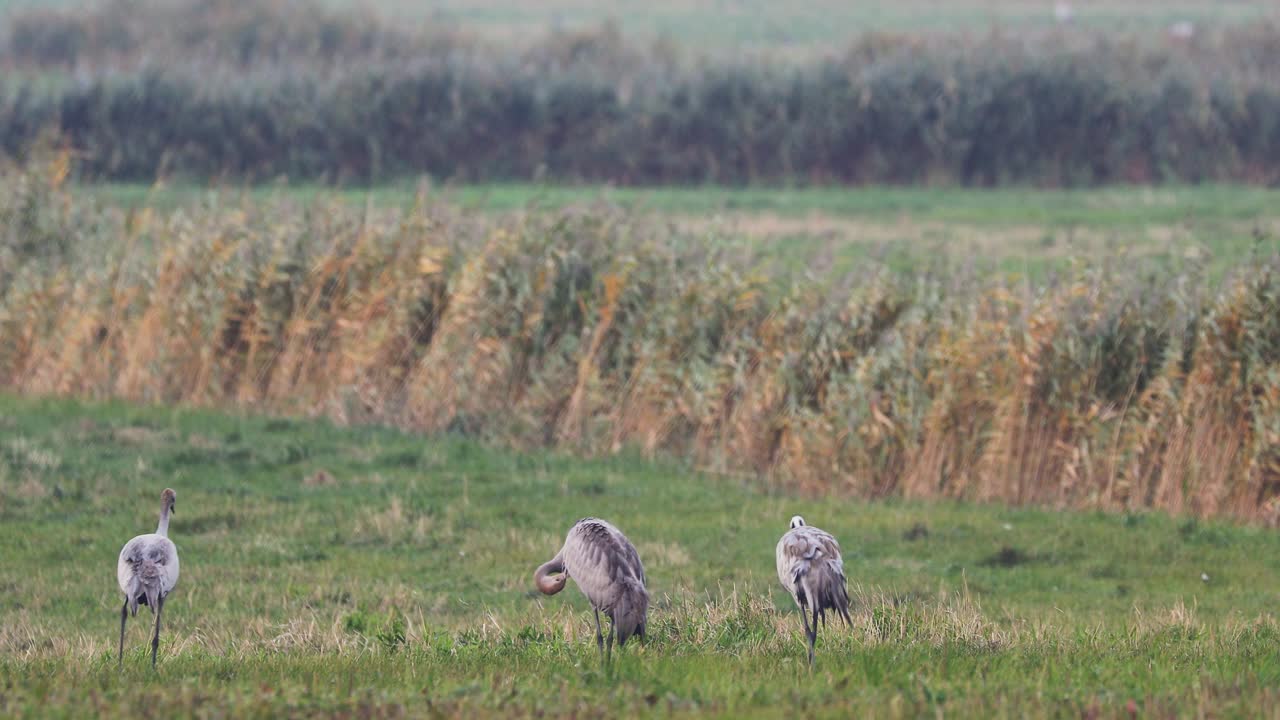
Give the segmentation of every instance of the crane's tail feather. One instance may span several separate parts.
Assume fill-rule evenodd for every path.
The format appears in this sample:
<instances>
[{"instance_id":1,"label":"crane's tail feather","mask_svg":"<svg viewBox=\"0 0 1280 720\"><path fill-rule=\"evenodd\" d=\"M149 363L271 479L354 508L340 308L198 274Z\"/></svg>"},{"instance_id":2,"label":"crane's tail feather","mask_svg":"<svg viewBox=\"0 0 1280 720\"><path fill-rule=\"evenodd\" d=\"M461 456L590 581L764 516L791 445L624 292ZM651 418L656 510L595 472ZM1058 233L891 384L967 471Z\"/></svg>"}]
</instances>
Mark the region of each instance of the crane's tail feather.
<instances>
[{"instance_id":1,"label":"crane's tail feather","mask_svg":"<svg viewBox=\"0 0 1280 720\"><path fill-rule=\"evenodd\" d=\"M795 586L815 617L815 623L820 623L825 628L827 624L827 611L833 612L848 625L853 625L849 610L849 599L845 577L839 572L813 572L809 567L795 572Z\"/></svg>"},{"instance_id":2,"label":"crane's tail feather","mask_svg":"<svg viewBox=\"0 0 1280 720\"><path fill-rule=\"evenodd\" d=\"M634 635L644 638L647 619L648 595L642 584L633 580L628 580L610 615L616 632L619 646L623 646L628 639Z\"/></svg>"},{"instance_id":3,"label":"crane's tail feather","mask_svg":"<svg viewBox=\"0 0 1280 720\"><path fill-rule=\"evenodd\" d=\"M840 597L841 603L836 607L846 626L852 626L852 620L849 609L849 599L847 589L842 583Z\"/></svg>"},{"instance_id":4,"label":"crane's tail feather","mask_svg":"<svg viewBox=\"0 0 1280 720\"><path fill-rule=\"evenodd\" d=\"M154 614L159 606L159 602L160 590L158 586L149 584L144 589L148 606Z\"/></svg>"},{"instance_id":5,"label":"crane's tail feather","mask_svg":"<svg viewBox=\"0 0 1280 720\"><path fill-rule=\"evenodd\" d=\"M136 617L140 602L150 608L154 614L157 607L161 590L161 570L159 565L151 561L145 561L136 567L129 583L128 595L129 609L132 617Z\"/></svg>"},{"instance_id":6,"label":"crane's tail feather","mask_svg":"<svg viewBox=\"0 0 1280 720\"><path fill-rule=\"evenodd\" d=\"M136 617L138 608L139 585L136 578L129 583L127 602L130 617Z\"/></svg>"}]
</instances>

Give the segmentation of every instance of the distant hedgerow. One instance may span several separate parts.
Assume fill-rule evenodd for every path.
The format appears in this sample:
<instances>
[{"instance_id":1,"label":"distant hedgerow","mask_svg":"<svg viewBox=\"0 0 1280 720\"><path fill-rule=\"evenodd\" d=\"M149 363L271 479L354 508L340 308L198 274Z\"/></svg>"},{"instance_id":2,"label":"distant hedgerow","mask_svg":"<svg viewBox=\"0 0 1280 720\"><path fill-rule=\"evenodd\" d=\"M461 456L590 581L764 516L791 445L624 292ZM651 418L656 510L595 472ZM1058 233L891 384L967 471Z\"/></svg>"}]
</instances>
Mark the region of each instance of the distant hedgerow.
<instances>
[{"instance_id":1,"label":"distant hedgerow","mask_svg":"<svg viewBox=\"0 0 1280 720\"><path fill-rule=\"evenodd\" d=\"M402 31L358 15L325 13L298 1L163 3L150 13L107 5L98 13L37 11L11 16L0 57L16 70L0 81L0 148L18 158L42 130L57 129L77 148L86 178L144 181L170 175L261 180L279 176L336 182L369 182L422 174L461 181L553 179L631 184L694 183L923 183L1081 185L1120 182L1280 182L1280 77L1271 66L1280 49L1280 28L1264 26L1229 30L1185 42L1047 35L942 42L879 36L863 37L841 56L780 63L761 59L694 62L670 46L645 51L627 43L617 28L554 35L525 48L493 48L457 33Z\"/></svg>"}]
</instances>

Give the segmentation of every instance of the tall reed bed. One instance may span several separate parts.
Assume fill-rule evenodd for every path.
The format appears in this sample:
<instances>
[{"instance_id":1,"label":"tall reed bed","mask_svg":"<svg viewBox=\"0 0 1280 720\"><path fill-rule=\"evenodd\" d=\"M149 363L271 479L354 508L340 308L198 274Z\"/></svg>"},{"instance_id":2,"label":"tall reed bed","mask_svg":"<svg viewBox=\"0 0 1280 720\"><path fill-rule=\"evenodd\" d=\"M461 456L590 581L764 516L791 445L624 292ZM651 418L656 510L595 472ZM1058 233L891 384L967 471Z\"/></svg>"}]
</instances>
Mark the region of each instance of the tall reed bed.
<instances>
[{"instance_id":1,"label":"tall reed bed","mask_svg":"<svg viewBox=\"0 0 1280 720\"><path fill-rule=\"evenodd\" d=\"M688 458L707 471L757 475L789 488L862 497L945 497L1114 509L1144 508L1275 522L1280 514L1280 260L1250 257L1218 286L1193 273L1148 278L1091 267L1035 286L992 273L966 275L945 267L905 276L869 266L843 282L816 284L774 272L734 246L603 207L495 218L472 217L424 200L409 211L379 211L322 201L302 207L264 201L128 212L103 209L64 187L64 154L30 172L8 173L0 193L0 386L11 391L215 406L325 416L347 423L387 422L428 433L458 432L520 447L546 446L594 456L630 447Z\"/></svg>"}]
</instances>

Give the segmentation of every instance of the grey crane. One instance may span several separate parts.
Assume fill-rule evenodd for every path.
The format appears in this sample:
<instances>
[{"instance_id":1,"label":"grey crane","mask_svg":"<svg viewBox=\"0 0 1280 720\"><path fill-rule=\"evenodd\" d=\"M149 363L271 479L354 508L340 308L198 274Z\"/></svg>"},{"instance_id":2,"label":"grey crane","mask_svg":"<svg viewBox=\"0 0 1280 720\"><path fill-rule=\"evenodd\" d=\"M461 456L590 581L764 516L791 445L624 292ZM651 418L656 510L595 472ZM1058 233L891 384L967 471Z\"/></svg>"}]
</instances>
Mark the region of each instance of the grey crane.
<instances>
[{"instance_id":1,"label":"grey crane","mask_svg":"<svg viewBox=\"0 0 1280 720\"><path fill-rule=\"evenodd\" d=\"M538 590L547 595L554 595L562 590L568 578L572 578L591 603L595 612L597 646L606 660L610 660L615 634L620 648L634 634L644 639L649 599L644 569L636 549L623 533L610 523L596 518L588 517L577 521L568 532L564 545L554 558L538 567L533 577ZM600 619L601 610L611 621L606 654Z\"/></svg>"},{"instance_id":2,"label":"grey crane","mask_svg":"<svg viewBox=\"0 0 1280 720\"><path fill-rule=\"evenodd\" d=\"M798 514L791 519L789 531L783 535L776 547L776 564L779 580L801 610L808 644L808 656L810 667L814 665L814 648L820 619L825 628L827 611L835 612L847 625L851 624L847 586L838 542L831 534L807 524Z\"/></svg>"},{"instance_id":3,"label":"grey crane","mask_svg":"<svg viewBox=\"0 0 1280 720\"><path fill-rule=\"evenodd\" d=\"M152 640L152 666L155 667L161 626L161 615L165 599L176 586L179 575L179 560L176 546L168 537L170 513L175 512L176 494L173 489L166 488L161 494L162 504L158 526L155 533L136 536L126 543L119 555L117 570L118 584L125 597L121 612L120 646L118 662L122 665L126 620L131 613L136 618L139 603L148 606L155 616L154 634Z\"/></svg>"}]
</instances>

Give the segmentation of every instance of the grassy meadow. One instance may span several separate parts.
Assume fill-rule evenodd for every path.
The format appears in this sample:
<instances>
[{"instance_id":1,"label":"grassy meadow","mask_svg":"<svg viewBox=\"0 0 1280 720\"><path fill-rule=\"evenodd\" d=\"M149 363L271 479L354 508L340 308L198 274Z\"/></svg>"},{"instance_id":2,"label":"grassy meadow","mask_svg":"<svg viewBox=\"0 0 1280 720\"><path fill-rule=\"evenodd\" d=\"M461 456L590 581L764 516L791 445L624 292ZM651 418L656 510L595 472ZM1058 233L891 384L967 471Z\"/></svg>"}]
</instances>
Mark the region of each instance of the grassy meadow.
<instances>
[{"instance_id":1,"label":"grassy meadow","mask_svg":"<svg viewBox=\"0 0 1280 720\"><path fill-rule=\"evenodd\" d=\"M406 212L425 200L491 216L614 209L670 223L701 239L761 256L776 267L795 273L849 274L865 263L880 263L907 275L932 259L947 257L954 263L975 259L986 268L1037 279L1085 263L1139 259L1170 271L1202 265L1217 279L1252 252L1280 252L1280 190L1243 186L1139 187L1057 190L1018 188L985 189L900 187L836 188L615 187L524 184L459 185L399 184L340 189L312 185L204 186L186 183L96 184L80 190L108 207L170 211L181 208L273 202L296 206L324 203Z\"/></svg>"},{"instance_id":2,"label":"grassy meadow","mask_svg":"<svg viewBox=\"0 0 1280 720\"><path fill-rule=\"evenodd\" d=\"M0 717L891 717L1280 718L1280 87L1269 62L1280 42L1280 14L1264 0L1074 0L1071 24L1054 21L1052 0L850 2L491 0L0 0L0 418ZM531 576L586 514L616 522L637 545L651 581L650 636L600 666L589 607L575 586L552 598L535 593ZM852 627L826 627L810 671L799 616L775 578L773 547L795 513L840 538L854 603ZM120 604L113 565L128 538L154 530L161 488L179 493L170 533L182 556L182 580L167 606L158 670L149 668L149 613L130 621L122 670L115 660Z\"/></svg>"},{"instance_id":3,"label":"grassy meadow","mask_svg":"<svg viewBox=\"0 0 1280 720\"><path fill-rule=\"evenodd\" d=\"M804 53L842 48L852 36L868 32L915 33L985 33L997 29L1019 32L1054 29L1056 23L1053 0L954 0L906 0L888 5L868 0L818 0L793 5L762 0L696 1L663 0L641 6L619 0L599 2L560 0L530 4L501 0L435 0L423 3L406 0L326 0L336 8L365 8L388 17L458 25L497 38L518 42L530 32L551 29L572 30L612 20L638 34L662 37L716 51L784 50ZM1247 0L1225 3L1202 0L1124 0L1118 1L1080 0L1072 1L1074 23L1091 29L1159 34L1171 23L1188 20L1209 27L1255 22L1276 16L1274 6L1260 0Z\"/></svg>"},{"instance_id":4,"label":"grassy meadow","mask_svg":"<svg viewBox=\"0 0 1280 720\"><path fill-rule=\"evenodd\" d=\"M588 462L549 452L504 452L458 437L422 438L387 429L144 406L0 397L0 588L0 713L7 717L114 716L533 717L644 715L772 717L802 709L810 717L958 715L1001 717L1272 717L1280 705L1275 608L1280 581L1280 538L1273 531L1145 513L1113 514L1014 510L967 504L869 501L781 493L756 483L702 474L682 463L645 461L629 453ZM653 599L649 641L624 648L609 671L598 664L589 609L574 587L551 599L535 594L530 579L533 567L556 552L571 521L588 513L612 519L631 536L646 563ZM819 639L818 668L807 671L800 625L773 573L773 545L796 512L840 537L855 603L853 628L829 628ZM123 672L114 665L119 604L113 570L118 549L131 535L152 531L162 486L179 491L171 533L182 555L182 578L166 609L159 669L150 671L144 616L130 624Z\"/></svg>"},{"instance_id":5,"label":"grassy meadow","mask_svg":"<svg viewBox=\"0 0 1280 720\"><path fill-rule=\"evenodd\" d=\"M1057 24L1052 0L954 0L902 0L891 5L865 0L822 0L790 5L757 0L693 1L664 0L639 6L620 0L549 0L533 4L501 0L320 0L331 9L366 11L397 23L459 27L483 37L506 42L525 42L531 33L579 29L615 21L639 37L664 38L716 52L762 50L806 53L841 48L854 36L870 32L907 33L985 33L995 29L1020 32L1053 29ZM1190 21L1209 28L1250 23L1277 17L1274 7L1264 0L1237 0L1227 3L1204 0L1123 0L1119 1L1074 0L1072 23L1090 29L1160 34L1173 22ZM0 0L0 13L39 7L71 7L93 3L82 0Z\"/></svg>"}]
</instances>

